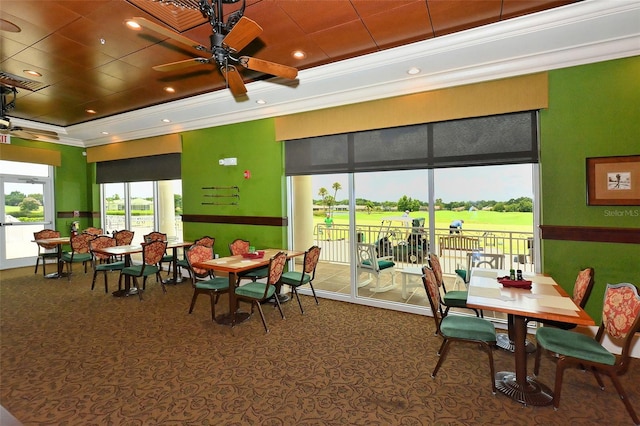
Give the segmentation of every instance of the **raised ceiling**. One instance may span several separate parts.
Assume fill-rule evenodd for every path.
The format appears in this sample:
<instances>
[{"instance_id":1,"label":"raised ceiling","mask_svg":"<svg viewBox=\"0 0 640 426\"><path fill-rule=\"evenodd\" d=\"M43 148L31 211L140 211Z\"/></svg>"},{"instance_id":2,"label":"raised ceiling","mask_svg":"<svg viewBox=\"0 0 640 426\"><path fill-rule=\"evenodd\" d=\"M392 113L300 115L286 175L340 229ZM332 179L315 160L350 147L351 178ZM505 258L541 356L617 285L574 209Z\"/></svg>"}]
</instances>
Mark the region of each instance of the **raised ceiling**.
<instances>
[{"instance_id":1,"label":"raised ceiling","mask_svg":"<svg viewBox=\"0 0 640 426\"><path fill-rule=\"evenodd\" d=\"M194 96L225 89L225 82L216 67L207 65L166 73L153 71L155 65L192 58L197 53L151 31L134 32L124 26L125 19L141 16L178 31L193 40L208 46L211 27L198 12L148 0L53 0L41 1L3 0L0 9L0 72L31 80L35 90L20 89L15 109L10 112L11 117L57 126L65 127ZM397 0L247 0L245 15L261 25L265 31L243 50L244 54L306 70L323 65L526 15L577 2L573 0ZM245 82L268 79L266 75L242 69ZM291 57L294 50L304 50L306 58L298 60ZM226 14L239 8L237 3L224 5ZM228 103L237 103L247 100L235 99L227 90ZM42 77L26 76L24 70L38 71ZM300 88L306 82L302 79L289 87ZM176 93L170 94L163 89L172 86ZM270 84L284 84L274 79Z\"/></svg>"}]
</instances>

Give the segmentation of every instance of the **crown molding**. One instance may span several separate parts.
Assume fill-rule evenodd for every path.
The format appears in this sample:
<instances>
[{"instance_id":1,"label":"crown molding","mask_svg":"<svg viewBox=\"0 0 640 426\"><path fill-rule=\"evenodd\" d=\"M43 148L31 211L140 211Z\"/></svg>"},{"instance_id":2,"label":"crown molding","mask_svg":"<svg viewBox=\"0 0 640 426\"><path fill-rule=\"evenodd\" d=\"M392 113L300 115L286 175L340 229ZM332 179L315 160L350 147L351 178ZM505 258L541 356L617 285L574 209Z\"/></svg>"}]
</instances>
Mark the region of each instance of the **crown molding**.
<instances>
[{"instance_id":1,"label":"crown molding","mask_svg":"<svg viewBox=\"0 0 640 426\"><path fill-rule=\"evenodd\" d=\"M587 0L581 2L472 29L302 71L296 81L292 82L276 78L247 84L249 100L237 103L227 91L219 91L72 126L57 131L61 135L59 143L87 147L272 117L480 82L620 58L640 55L640 0ZM414 66L421 69L421 74L410 76L405 71ZM267 105L255 104L258 99L267 100ZM172 123L162 123L162 118L170 118ZM101 131L108 131L110 136L100 135ZM28 127L35 127L35 123L24 123Z\"/></svg>"}]
</instances>

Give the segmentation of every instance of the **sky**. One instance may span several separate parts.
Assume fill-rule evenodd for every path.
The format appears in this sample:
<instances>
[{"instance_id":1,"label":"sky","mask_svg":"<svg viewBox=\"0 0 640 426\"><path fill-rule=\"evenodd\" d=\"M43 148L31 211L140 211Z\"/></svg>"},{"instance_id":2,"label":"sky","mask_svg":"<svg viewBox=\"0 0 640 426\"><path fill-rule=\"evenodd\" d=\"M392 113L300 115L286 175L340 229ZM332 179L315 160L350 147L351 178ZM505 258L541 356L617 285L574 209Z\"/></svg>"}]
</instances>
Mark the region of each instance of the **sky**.
<instances>
[{"instance_id":1,"label":"sky","mask_svg":"<svg viewBox=\"0 0 640 426\"><path fill-rule=\"evenodd\" d=\"M435 170L435 198L442 198L443 202L485 200L506 201L513 198L526 197L533 198L532 165L528 164L520 165L490 166L443 169ZM361 173L355 175L356 197L378 202L385 201L398 201L404 194L408 197L422 201L428 201L427 170L406 171ZM332 186L334 182L340 182L343 189L337 192L337 200L346 200L348 184L346 173L337 175L317 175L312 177L312 189L314 198L319 199L318 192L321 187L326 188L331 196L334 192Z\"/></svg>"}]
</instances>

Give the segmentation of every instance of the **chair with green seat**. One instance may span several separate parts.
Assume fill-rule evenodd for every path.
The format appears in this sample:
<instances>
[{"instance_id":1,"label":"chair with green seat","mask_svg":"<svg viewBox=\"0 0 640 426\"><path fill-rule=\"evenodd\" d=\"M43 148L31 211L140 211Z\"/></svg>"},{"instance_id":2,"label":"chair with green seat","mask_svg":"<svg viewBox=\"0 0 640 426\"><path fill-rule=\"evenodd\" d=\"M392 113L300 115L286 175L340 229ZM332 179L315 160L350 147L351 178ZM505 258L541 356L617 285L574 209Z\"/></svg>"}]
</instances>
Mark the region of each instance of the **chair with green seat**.
<instances>
[{"instance_id":1,"label":"chair with green seat","mask_svg":"<svg viewBox=\"0 0 640 426\"><path fill-rule=\"evenodd\" d=\"M189 310L189 315L193 311L198 295L203 294L208 294L211 302L211 310L212 320L215 321L215 305L217 304L220 294L228 292L229 288L229 280L224 277L216 277L211 275L212 271L194 266L196 264L200 262L205 262L213 258L213 252L211 248L204 245L194 244L186 251L186 257L187 265L191 275L192 283L194 290Z\"/></svg>"},{"instance_id":2,"label":"chair with green seat","mask_svg":"<svg viewBox=\"0 0 640 426\"><path fill-rule=\"evenodd\" d=\"M167 234L156 231L147 234L143 237L145 242L149 242L159 240L157 241L162 241L167 242ZM171 266L173 263L173 255L165 253L159 263L161 271L163 263L168 263L169 265L166 272L171 273Z\"/></svg>"},{"instance_id":3,"label":"chair with green seat","mask_svg":"<svg viewBox=\"0 0 640 426\"><path fill-rule=\"evenodd\" d=\"M457 308L470 309L474 311L478 317L483 317L483 312L474 308L471 308L467 306L468 291L454 290L456 291L447 291L445 284L441 266L438 256L432 253L429 256L429 263L439 286L443 289L442 304L445 306L444 315L448 315L450 308Z\"/></svg>"},{"instance_id":4,"label":"chair with green seat","mask_svg":"<svg viewBox=\"0 0 640 426\"><path fill-rule=\"evenodd\" d=\"M215 241L215 238L208 236L204 236L194 241L194 243L191 247L196 246L194 245L202 246L206 248L210 249L213 258L213 253ZM176 267L187 270L192 279L191 270L188 262L187 255L187 249L184 252L184 258L176 261Z\"/></svg>"},{"instance_id":5,"label":"chair with green seat","mask_svg":"<svg viewBox=\"0 0 640 426\"><path fill-rule=\"evenodd\" d=\"M46 264L47 260L51 260L56 263L58 262L57 253L57 244L45 244L37 243L38 249L38 255L34 273L37 273L40 260L42 258L42 264L43 276L46 276ZM34 233L34 240L40 240L60 237L60 232L55 230L49 229L44 229Z\"/></svg>"},{"instance_id":6,"label":"chair with green seat","mask_svg":"<svg viewBox=\"0 0 640 426\"><path fill-rule=\"evenodd\" d=\"M85 275L87 271L87 264L91 262L92 256L89 246L89 241L95 238L94 234L82 233L71 237L70 239L71 251L63 253L61 259L66 264L68 281L70 279L72 272L72 267L73 263L83 263Z\"/></svg>"},{"instance_id":7,"label":"chair with green seat","mask_svg":"<svg viewBox=\"0 0 640 426\"><path fill-rule=\"evenodd\" d=\"M160 276L161 269L159 264L167 248L167 241L155 240L147 243L143 243L142 247L143 251L142 253L143 263L139 265L128 266L122 269L119 278L119 288L122 288L122 279L128 276L133 279L138 292L140 300L142 300L142 292L146 287L147 276L156 275L156 280L160 282L164 293L166 293L166 288ZM143 285L141 289L138 283L137 278L143 277Z\"/></svg>"},{"instance_id":8,"label":"chair with green seat","mask_svg":"<svg viewBox=\"0 0 640 426\"><path fill-rule=\"evenodd\" d=\"M92 291L95 286L96 279L98 272L102 272L104 276L105 293L108 293L108 287L107 272L119 271L123 269L125 265L125 261L112 261L112 256L94 251L96 249L100 249L110 247L116 247L116 239L105 235L101 235L89 241L90 252L92 253L92 265L94 270L91 287Z\"/></svg>"},{"instance_id":9,"label":"chair with green seat","mask_svg":"<svg viewBox=\"0 0 640 426\"><path fill-rule=\"evenodd\" d=\"M279 252L269 260L267 282L263 282L255 281L235 288L236 302L244 301L252 304L251 311L253 315L254 307L258 308L266 334L269 332L264 314L261 305L261 303L270 299L274 300L276 305L280 312L282 319L286 318L285 317L278 297L274 297L276 294L276 287L280 282L286 261L286 254L283 252ZM234 326L236 317L234 314L232 326Z\"/></svg>"},{"instance_id":10,"label":"chair with green seat","mask_svg":"<svg viewBox=\"0 0 640 426\"><path fill-rule=\"evenodd\" d=\"M488 353L490 368L490 378L493 394L496 394L495 377L495 370L493 356L493 348L496 343L496 329L490 321L478 317L454 315L445 315L442 310L442 301L438 282L434 273L429 267L425 266L421 269L423 273L422 280L429 301L436 327L436 335L440 334L444 340L438 352L439 358L432 374L434 379L445 358L449 345L453 342L464 342L480 344L483 349Z\"/></svg>"},{"instance_id":11,"label":"chair with green seat","mask_svg":"<svg viewBox=\"0 0 640 426\"><path fill-rule=\"evenodd\" d=\"M613 284L606 285L603 307L602 322L594 338L580 333L553 327L542 327L537 330L536 337L538 343L533 374L538 375L542 351L547 350L557 355L556 375L553 402L554 408L558 410L561 394L564 369L571 365L591 369L594 374L599 386L604 390L604 385L599 373L607 374L614 384L619 396L636 425L640 424L640 420L619 379L629 368L632 345L635 334L640 331L640 297L637 289L633 284L627 283ZM613 343L620 346L620 354L612 353L601 344L606 336Z\"/></svg>"},{"instance_id":12,"label":"chair with green seat","mask_svg":"<svg viewBox=\"0 0 640 426\"><path fill-rule=\"evenodd\" d=\"M281 283L284 284L289 285L296 297L302 314L304 314L304 312L297 289L302 285L309 284L313 294L317 306L319 303L312 283L315 277L315 271L318 263L321 250L319 246L313 246L305 252L303 263L303 269L301 272L295 271L287 271L282 274Z\"/></svg>"},{"instance_id":13,"label":"chair with green seat","mask_svg":"<svg viewBox=\"0 0 640 426\"><path fill-rule=\"evenodd\" d=\"M260 279L266 278L268 275L268 267L261 267L253 269L238 274L238 284L243 279L248 279L254 282ZM232 256L241 255L249 253L250 249L250 242L246 240L240 239L236 239L231 243L229 245L229 249Z\"/></svg>"},{"instance_id":14,"label":"chair with green seat","mask_svg":"<svg viewBox=\"0 0 640 426\"><path fill-rule=\"evenodd\" d=\"M367 273L369 278L357 284L358 287L364 287L373 281L373 276L375 276L376 284L371 290L373 292L384 292L392 289L395 285L395 263L392 256L379 256L376 249L376 245L364 243L357 243L357 251L358 259L356 267L358 280L361 273ZM391 274L391 282L385 285L381 285L381 276L384 274Z\"/></svg>"}]
</instances>

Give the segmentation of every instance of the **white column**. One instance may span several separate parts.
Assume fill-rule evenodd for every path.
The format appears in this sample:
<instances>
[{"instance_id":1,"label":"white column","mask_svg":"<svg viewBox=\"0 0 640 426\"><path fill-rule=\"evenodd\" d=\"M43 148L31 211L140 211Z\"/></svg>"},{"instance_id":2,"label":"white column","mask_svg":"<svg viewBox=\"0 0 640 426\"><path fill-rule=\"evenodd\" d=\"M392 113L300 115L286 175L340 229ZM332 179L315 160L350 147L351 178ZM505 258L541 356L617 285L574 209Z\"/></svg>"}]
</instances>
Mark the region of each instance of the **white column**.
<instances>
[{"instance_id":1,"label":"white column","mask_svg":"<svg viewBox=\"0 0 640 426\"><path fill-rule=\"evenodd\" d=\"M313 209L312 186L312 180L310 176L295 176L292 178L293 188L293 192L292 209L294 218L293 223L293 245L292 249L297 250L306 250L312 246L314 242L313 237Z\"/></svg>"},{"instance_id":2,"label":"white column","mask_svg":"<svg viewBox=\"0 0 640 426\"><path fill-rule=\"evenodd\" d=\"M159 225L158 227L159 231L167 234L167 238L173 238L177 237L182 238L182 236L177 236L175 220L175 205L172 181L158 181L158 191Z\"/></svg>"}]
</instances>

